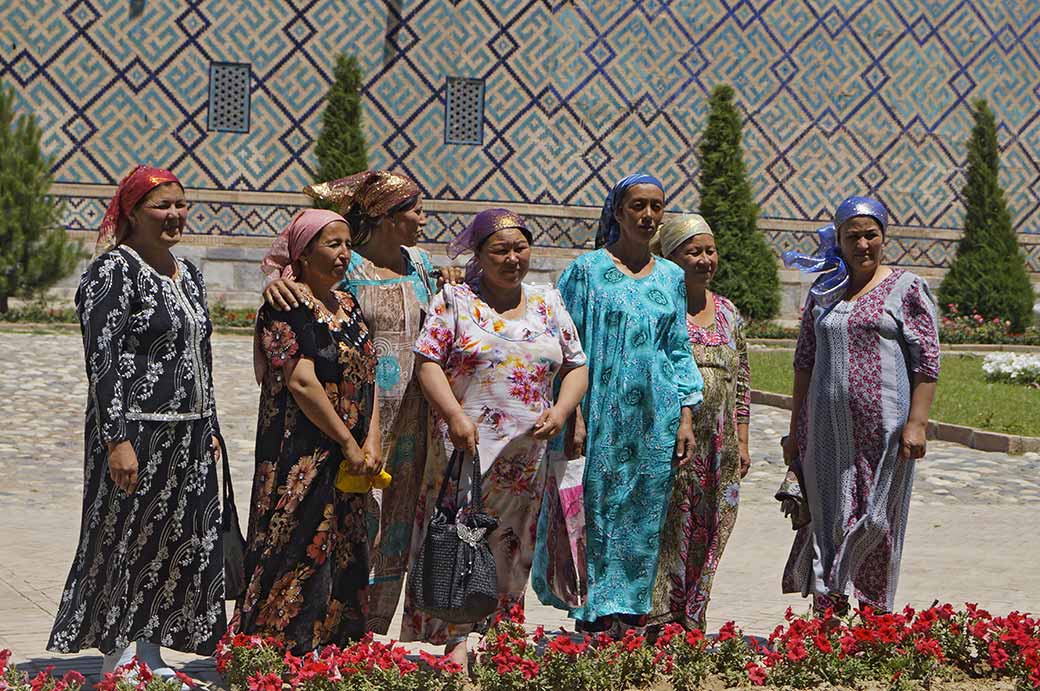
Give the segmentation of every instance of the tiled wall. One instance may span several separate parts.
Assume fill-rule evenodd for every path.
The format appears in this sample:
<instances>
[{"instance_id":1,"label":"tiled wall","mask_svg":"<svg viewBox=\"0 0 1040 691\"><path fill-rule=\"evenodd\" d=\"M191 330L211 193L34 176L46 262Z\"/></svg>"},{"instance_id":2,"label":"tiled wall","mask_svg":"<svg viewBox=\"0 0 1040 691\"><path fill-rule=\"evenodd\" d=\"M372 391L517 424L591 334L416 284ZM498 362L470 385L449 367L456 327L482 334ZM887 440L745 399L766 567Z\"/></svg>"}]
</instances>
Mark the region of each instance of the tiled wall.
<instances>
[{"instance_id":1,"label":"tiled wall","mask_svg":"<svg viewBox=\"0 0 1040 691\"><path fill-rule=\"evenodd\" d=\"M696 139L705 122L707 92L719 81L733 84L746 115L745 154L768 236L778 249L808 240L804 234L848 193L873 193L888 203L895 224L923 230L901 260L912 265L944 266L954 240L929 237L925 229L958 229L962 215L958 198L971 99L987 97L998 116L1004 183L1019 233L1040 235L1040 3L1022 0L983 3L947 0L795 1L386 0L144 1L142 15L131 18L128 0L14 0L0 5L0 77L17 88L20 107L34 111L44 129L44 145L57 159L57 180L69 186L68 227L95 228L111 185L137 160L169 165L208 201L195 204L191 229L200 235L269 236L289 217L284 197L311 180L323 98L336 52L354 52L365 69L364 105L371 166L404 169L435 199L594 208L614 179L637 168L654 171L667 184L670 209L696 210ZM248 133L208 130L211 62L249 63L252 77ZM445 144L445 84L448 77L480 78L485 88L481 145ZM552 211L538 219L542 244L582 247L593 221ZM447 211L428 226L435 242L461 222ZM253 191L250 203L226 200L227 191ZM1028 243L1032 271L1040 271L1035 245Z\"/></svg>"}]
</instances>

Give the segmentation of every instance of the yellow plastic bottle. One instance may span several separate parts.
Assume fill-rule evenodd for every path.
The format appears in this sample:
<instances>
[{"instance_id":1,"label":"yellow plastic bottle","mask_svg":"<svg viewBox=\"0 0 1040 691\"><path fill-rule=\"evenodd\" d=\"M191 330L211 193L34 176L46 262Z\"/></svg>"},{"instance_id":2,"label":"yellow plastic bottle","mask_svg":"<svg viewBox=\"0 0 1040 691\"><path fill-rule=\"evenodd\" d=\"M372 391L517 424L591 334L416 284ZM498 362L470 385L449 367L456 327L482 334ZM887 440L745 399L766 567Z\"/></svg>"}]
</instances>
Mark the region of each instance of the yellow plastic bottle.
<instances>
[{"instance_id":1,"label":"yellow plastic bottle","mask_svg":"<svg viewBox=\"0 0 1040 691\"><path fill-rule=\"evenodd\" d=\"M373 488L378 489L384 489L390 485L392 477L384 468L378 475L360 475L351 473L348 469L347 461L343 460L339 466L335 483L338 490L345 493L364 493Z\"/></svg>"}]
</instances>

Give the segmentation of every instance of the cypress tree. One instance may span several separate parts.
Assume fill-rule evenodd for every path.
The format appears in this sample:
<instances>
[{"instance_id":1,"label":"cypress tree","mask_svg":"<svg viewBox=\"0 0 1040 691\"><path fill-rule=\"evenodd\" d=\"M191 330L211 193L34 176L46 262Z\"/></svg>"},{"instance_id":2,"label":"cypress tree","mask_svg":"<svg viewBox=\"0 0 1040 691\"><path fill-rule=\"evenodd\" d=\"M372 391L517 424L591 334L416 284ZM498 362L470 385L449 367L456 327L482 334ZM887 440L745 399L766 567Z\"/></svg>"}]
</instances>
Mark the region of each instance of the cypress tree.
<instances>
[{"instance_id":1,"label":"cypress tree","mask_svg":"<svg viewBox=\"0 0 1040 691\"><path fill-rule=\"evenodd\" d=\"M720 258L719 266L711 288L730 299L747 319L769 319L777 314L780 304L780 295L777 259L757 225L758 213L743 157L741 142L741 116L734 102L734 91L729 85L717 85L710 96L708 121L700 143L700 212L712 228Z\"/></svg>"},{"instance_id":2,"label":"cypress tree","mask_svg":"<svg viewBox=\"0 0 1040 691\"><path fill-rule=\"evenodd\" d=\"M1011 322L1011 328L1018 332L1029 323L1034 301L1034 295L1023 254L1020 250L1003 190L999 183L999 153L994 115L984 99L973 103L974 124L968 145L966 182L962 192L965 209L964 231L958 246L956 256L939 289L940 303L946 310L951 303L962 314L978 313L988 320L996 318Z\"/></svg>"},{"instance_id":3,"label":"cypress tree","mask_svg":"<svg viewBox=\"0 0 1040 691\"><path fill-rule=\"evenodd\" d=\"M60 201L48 195L52 181L51 168L54 162L44 155L40 146L41 132L33 116L24 114L14 117L14 91L0 82L0 312L7 312L10 296L28 297L43 291L71 272L82 254L79 246L70 240L61 225L63 206Z\"/></svg>"},{"instance_id":4,"label":"cypress tree","mask_svg":"<svg viewBox=\"0 0 1040 691\"><path fill-rule=\"evenodd\" d=\"M317 141L315 151L318 162L317 182L333 180L366 170L368 166L365 140L362 124L362 106L361 102L362 74L359 64L354 56L338 54L333 74L334 78L326 97L326 104L322 119L322 131Z\"/></svg>"}]
</instances>

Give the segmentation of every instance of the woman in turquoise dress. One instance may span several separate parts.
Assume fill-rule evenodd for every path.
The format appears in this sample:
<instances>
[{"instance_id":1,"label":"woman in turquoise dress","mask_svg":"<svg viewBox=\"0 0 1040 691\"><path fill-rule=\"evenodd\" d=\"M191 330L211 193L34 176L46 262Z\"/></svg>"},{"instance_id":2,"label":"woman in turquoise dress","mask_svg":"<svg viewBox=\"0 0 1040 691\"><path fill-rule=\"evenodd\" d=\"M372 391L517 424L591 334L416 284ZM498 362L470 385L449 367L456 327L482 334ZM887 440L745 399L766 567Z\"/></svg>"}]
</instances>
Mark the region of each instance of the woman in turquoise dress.
<instances>
[{"instance_id":1,"label":"woman in turquoise dress","mask_svg":"<svg viewBox=\"0 0 1040 691\"><path fill-rule=\"evenodd\" d=\"M673 464L686 462L693 450L693 409L701 402L702 379L691 354L686 325L686 297L683 269L650 253L649 244L662 218L665 197L661 183L650 175L633 175L620 180L607 197L597 238L597 249L576 259L563 271L558 286L589 360L589 387L579 412L568 425L569 445L580 447L583 437L586 459L583 485L586 527L587 595L583 606L569 611L585 631L601 631L643 625L651 607L651 596L657 572L659 544L673 477Z\"/></svg>"}]
</instances>

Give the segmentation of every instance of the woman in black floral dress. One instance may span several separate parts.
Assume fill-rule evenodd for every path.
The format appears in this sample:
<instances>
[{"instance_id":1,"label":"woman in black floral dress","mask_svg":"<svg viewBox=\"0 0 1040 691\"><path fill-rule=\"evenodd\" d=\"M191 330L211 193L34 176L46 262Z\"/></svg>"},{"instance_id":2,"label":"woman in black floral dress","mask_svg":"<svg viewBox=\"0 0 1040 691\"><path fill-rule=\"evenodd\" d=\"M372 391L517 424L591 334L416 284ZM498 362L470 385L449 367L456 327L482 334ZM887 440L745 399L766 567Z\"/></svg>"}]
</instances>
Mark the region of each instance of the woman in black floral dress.
<instances>
[{"instance_id":1,"label":"woman in black floral dress","mask_svg":"<svg viewBox=\"0 0 1040 691\"><path fill-rule=\"evenodd\" d=\"M105 655L101 672L109 672L136 656L163 677L175 674L160 657L160 646L205 655L211 654L226 629L221 522L215 451L218 429L212 382L211 329L202 274L194 265L170 253L182 236L189 208L181 185L170 171L138 165L120 184L101 226L97 245L100 255L86 268L75 297L82 330L89 390L86 413L83 509L79 541L47 649L66 653L97 646Z\"/></svg>"},{"instance_id":2,"label":"woman in black floral dress","mask_svg":"<svg viewBox=\"0 0 1040 691\"><path fill-rule=\"evenodd\" d=\"M262 387L256 444L256 462L245 566L248 586L236 609L241 632L266 634L282 641L297 655L329 643L341 644L365 634L365 590L368 580L367 536L363 495L337 492L335 480L341 460L355 473L375 474L381 469L379 428L374 379L377 357L359 307L351 294L333 289L344 276L350 257L350 228L341 215L313 208L299 213L280 236L264 261L264 270L307 285L304 304L286 312L263 306L258 314L257 337L264 362L258 363Z\"/></svg>"}]
</instances>

